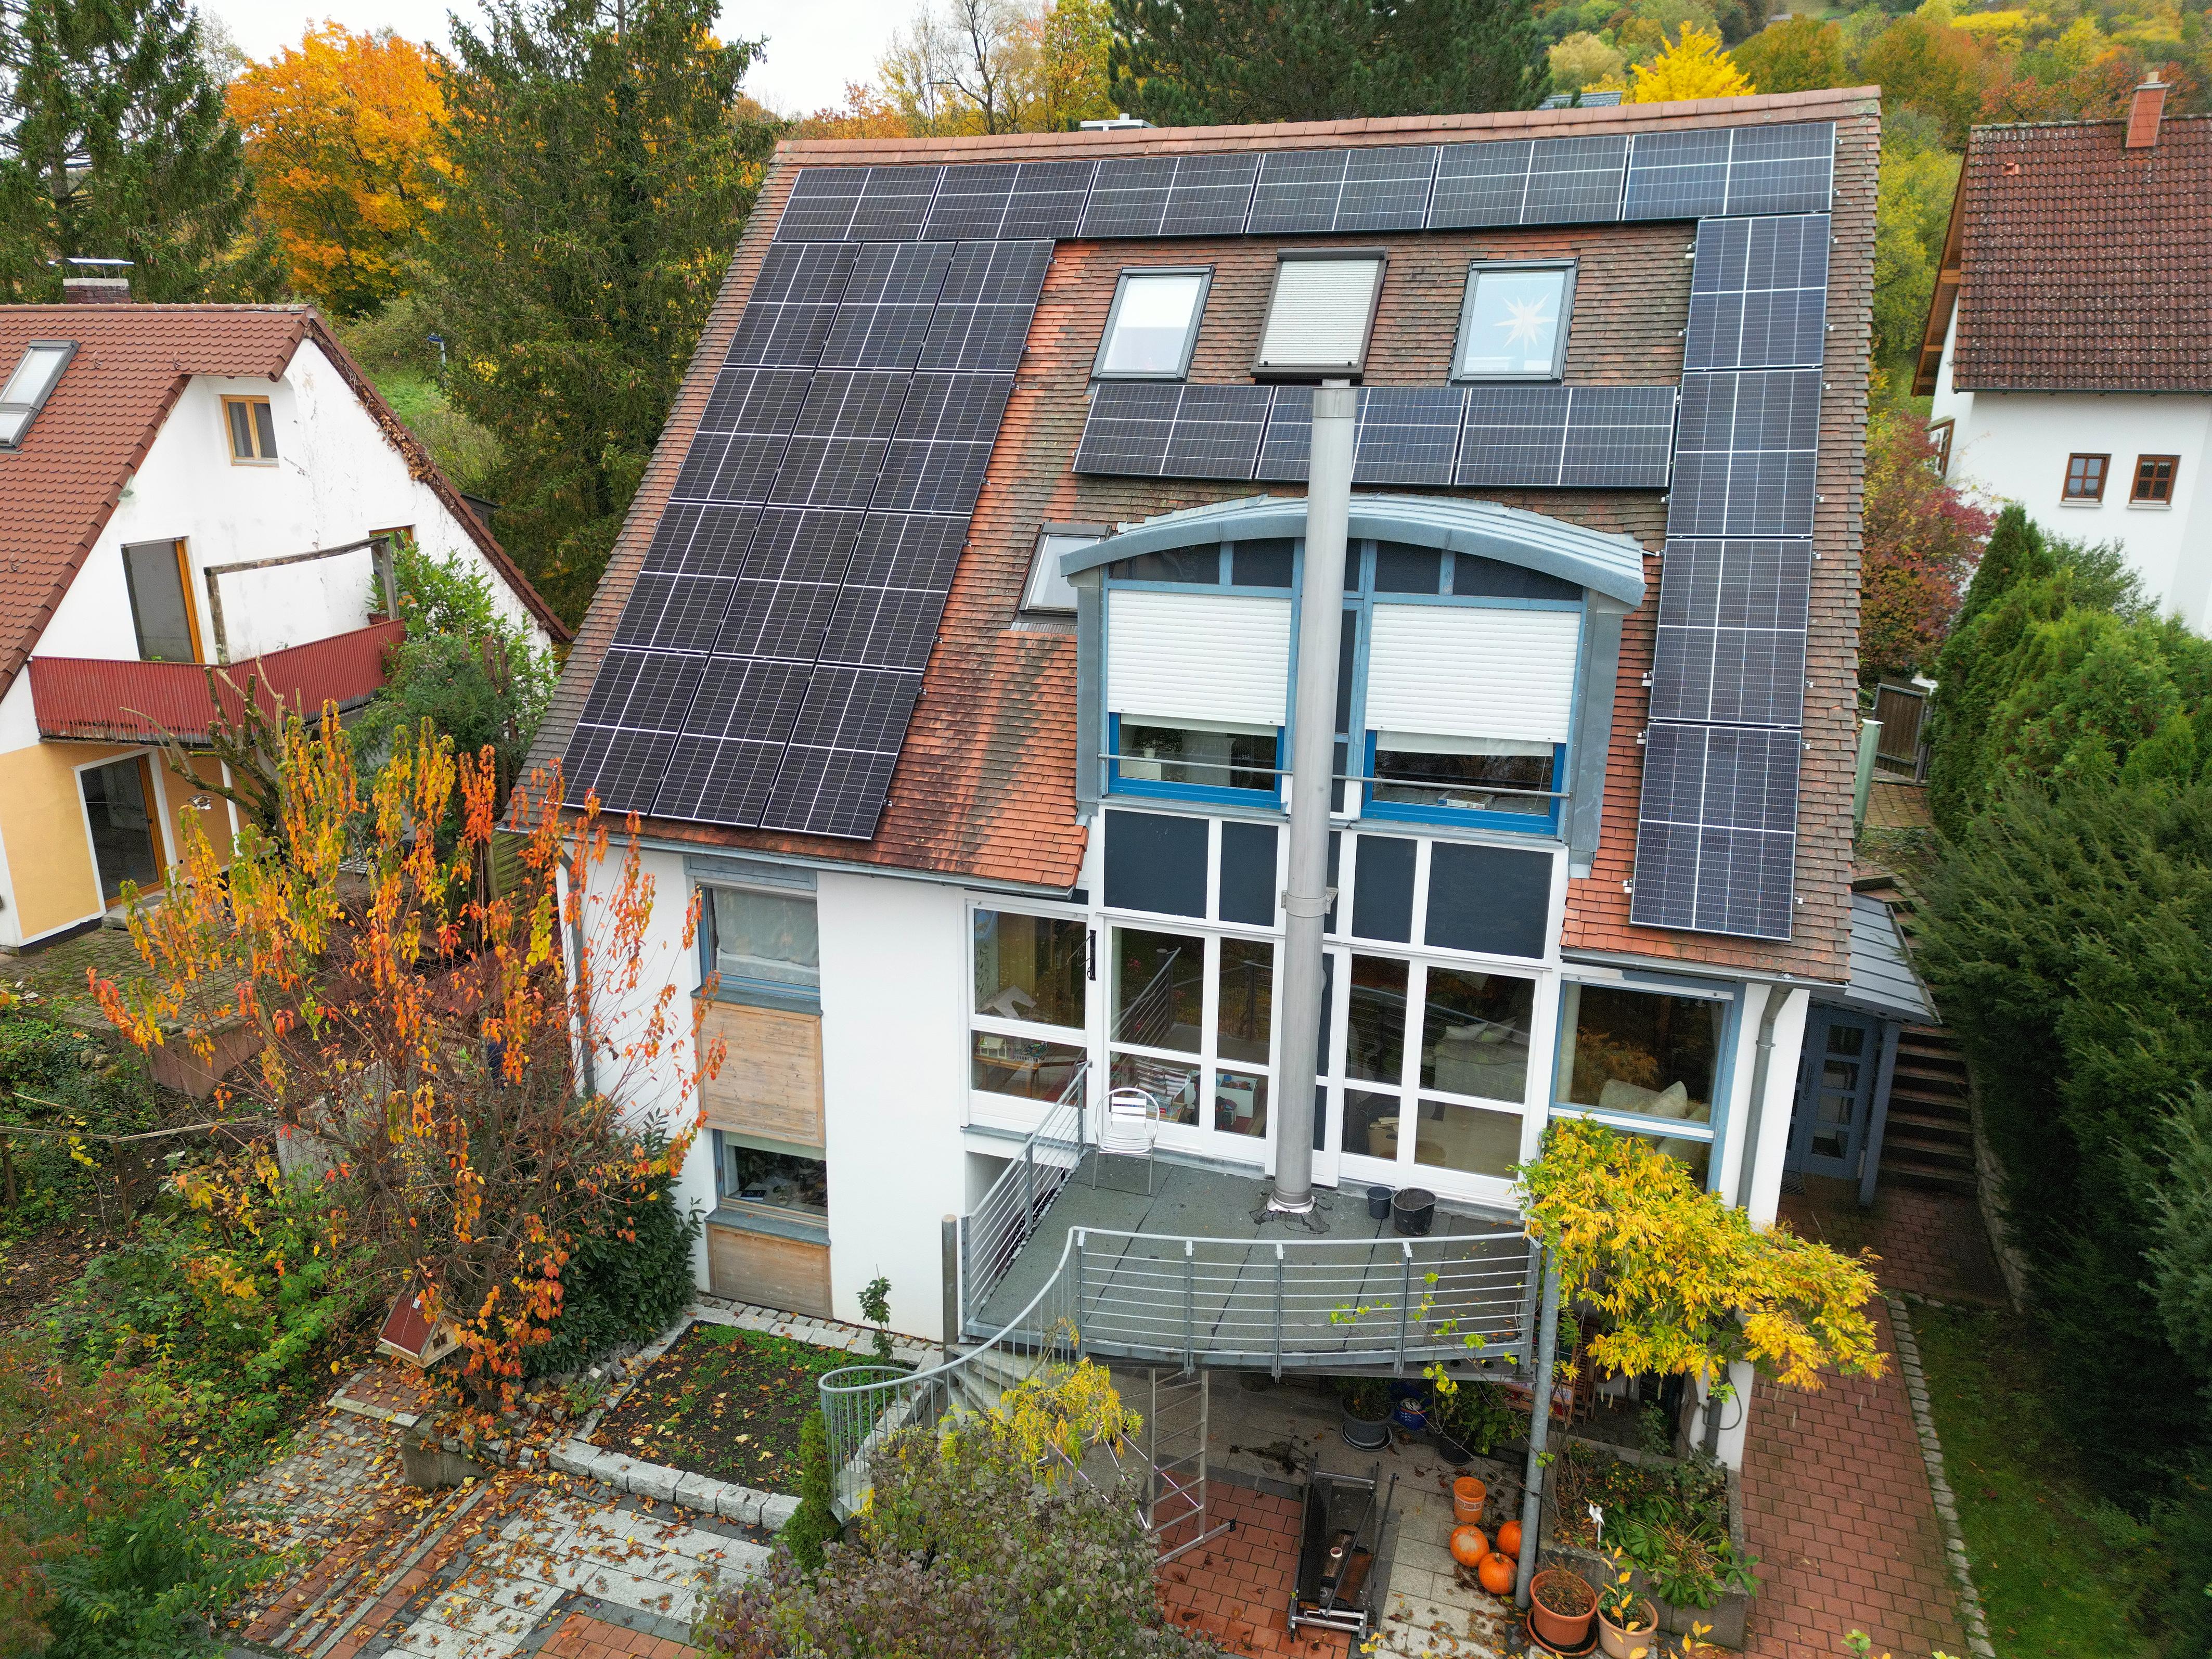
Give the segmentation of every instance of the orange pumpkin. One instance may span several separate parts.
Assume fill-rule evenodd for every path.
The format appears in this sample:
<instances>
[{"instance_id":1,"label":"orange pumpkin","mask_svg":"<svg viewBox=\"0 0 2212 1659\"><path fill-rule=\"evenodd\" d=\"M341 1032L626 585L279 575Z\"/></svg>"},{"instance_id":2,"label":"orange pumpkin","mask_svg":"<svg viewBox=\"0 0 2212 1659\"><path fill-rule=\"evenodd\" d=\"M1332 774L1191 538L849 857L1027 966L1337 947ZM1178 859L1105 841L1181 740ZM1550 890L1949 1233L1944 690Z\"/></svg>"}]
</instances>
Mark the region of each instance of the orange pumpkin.
<instances>
[{"instance_id":1,"label":"orange pumpkin","mask_svg":"<svg viewBox=\"0 0 2212 1659\"><path fill-rule=\"evenodd\" d=\"M1485 1591L1502 1598L1513 1593L1518 1567L1514 1559L1503 1553L1492 1553L1482 1559L1476 1568L1478 1580Z\"/></svg>"},{"instance_id":2,"label":"orange pumpkin","mask_svg":"<svg viewBox=\"0 0 2212 1659\"><path fill-rule=\"evenodd\" d=\"M1449 1547L1455 1560L1464 1566L1477 1567L1489 1553L1488 1540L1478 1527L1469 1524L1457 1527L1450 1535Z\"/></svg>"},{"instance_id":3,"label":"orange pumpkin","mask_svg":"<svg viewBox=\"0 0 2212 1659\"><path fill-rule=\"evenodd\" d=\"M1517 1561L1520 1550L1522 1534L1521 1523L1516 1520L1509 1520L1498 1528L1495 1547L1498 1553Z\"/></svg>"}]
</instances>

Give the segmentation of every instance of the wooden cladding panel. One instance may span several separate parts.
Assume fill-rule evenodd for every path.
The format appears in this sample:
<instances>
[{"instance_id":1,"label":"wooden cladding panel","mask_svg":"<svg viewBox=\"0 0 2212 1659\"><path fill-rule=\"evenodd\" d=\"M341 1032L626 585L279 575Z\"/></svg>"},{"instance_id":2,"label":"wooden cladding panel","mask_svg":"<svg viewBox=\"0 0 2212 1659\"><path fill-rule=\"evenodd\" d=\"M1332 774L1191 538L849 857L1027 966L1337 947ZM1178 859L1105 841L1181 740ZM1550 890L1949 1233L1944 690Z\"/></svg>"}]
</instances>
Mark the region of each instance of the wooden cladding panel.
<instances>
[{"instance_id":1,"label":"wooden cladding panel","mask_svg":"<svg viewBox=\"0 0 2212 1659\"><path fill-rule=\"evenodd\" d=\"M821 1022L819 1015L713 1001L707 1006L702 1023L702 1042L720 1038L726 1047L720 1073L701 1087L705 1123L711 1127L817 1147L824 1144Z\"/></svg>"},{"instance_id":2,"label":"wooden cladding panel","mask_svg":"<svg viewBox=\"0 0 2212 1659\"><path fill-rule=\"evenodd\" d=\"M714 1293L759 1305L824 1318L832 1317L829 1246L709 1224L706 1230L709 1250L710 1279Z\"/></svg>"}]
</instances>

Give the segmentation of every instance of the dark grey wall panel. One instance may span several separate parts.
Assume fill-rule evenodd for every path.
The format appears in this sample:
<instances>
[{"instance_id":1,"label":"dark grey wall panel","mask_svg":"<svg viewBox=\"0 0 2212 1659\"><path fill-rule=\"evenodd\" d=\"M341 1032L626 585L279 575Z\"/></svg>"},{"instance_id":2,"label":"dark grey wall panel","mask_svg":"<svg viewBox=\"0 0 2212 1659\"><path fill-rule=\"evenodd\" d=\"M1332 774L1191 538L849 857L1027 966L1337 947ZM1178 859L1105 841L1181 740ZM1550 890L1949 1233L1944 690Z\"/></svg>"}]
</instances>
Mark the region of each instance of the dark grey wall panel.
<instances>
[{"instance_id":1,"label":"dark grey wall panel","mask_svg":"<svg viewBox=\"0 0 2212 1659\"><path fill-rule=\"evenodd\" d=\"M1109 809L1104 814L1103 902L1109 907L1203 918L1206 910L1208 823L1203 818Z\"/></svg>"},{"instance_id":2,"label":"dark grey wall panel","mask_svg":"<svg viewBox=\"0 0 2212 1659\"><path fill-rule=\"evenodd\" d=\"M1263 927L1273 926L1278 893L1277 863L1278 830L1273 824L1231 821L1224 822L1218 890L1219 919L1223 921Z\"/></svg>"},{"instance_id":3,"label":"dark grey wall panel","mask_svg":"<svg viewBox=\"0 0 2212 1659\"><path fill-rule=\"evenodd\" d=\"M1418 843L1412 839L1363 834L1358 837L1354 878L1352 933L1363 938L1411 943L1415 858Z\"/></svg>"},{"instance_id":4,"label":"dark grey wall panel","mask_svg":"<svg viewBox=\"0 0 2212 1659\"><path fill-rule=\"evenodd\" d=\"M1433 846L1425 921L1425 942L1432 946L1541 958L1546 950L1553 858L1546 853L1483 845L1437 842Z\"/></svg>"}]
</instances>

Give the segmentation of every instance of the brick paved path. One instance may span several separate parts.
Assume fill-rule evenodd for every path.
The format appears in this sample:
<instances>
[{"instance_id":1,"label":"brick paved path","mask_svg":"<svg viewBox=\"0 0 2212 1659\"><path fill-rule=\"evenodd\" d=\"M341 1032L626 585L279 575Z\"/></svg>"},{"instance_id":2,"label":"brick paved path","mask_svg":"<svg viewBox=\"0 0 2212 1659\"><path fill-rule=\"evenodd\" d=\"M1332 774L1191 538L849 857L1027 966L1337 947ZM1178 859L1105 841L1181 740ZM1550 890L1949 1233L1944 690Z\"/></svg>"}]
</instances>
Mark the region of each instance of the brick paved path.
<instances>
[{"instance_id":1,"label":"brick paved path","mask_svg":"<svg viewBox=\"0 0 2212 1659\"><path fill-rule=\"evenodd\" d=\"M1300 1509L1297 1501L1216 1480L1207 1484L1208 1525L1234 1519L1237 1529L1202 1545L1161 1569L1161 1600L1171 1620L1216 1644L1225 1653L1243 1656L1322 1656L1340 1659L1347 1652L1348 1638L1330 1633L1300 1632L1295 1642L1288 1627L1288 1600L1295 1578Z\"/></svg>"},{"instance_id":2,"label":"brick paved path","mask_svg":"<svg viewBox=\"0 0 2212 1659\"><path fill-rule=\"evenodd\" d=\"M1894 1364L1881 1380L1834 1378L1815 1394L1782 1390L1761 1381L1754 1393L1742 1480L1747 1533L1764 1587L1754 1605L1747 1651L1763 1659L1842 1659L1844 1637L1855 1628L1871 1637L1874 1654L1923 1659L1935 1650L1963 1656L1966 1644L1905 1386ZM1884 1287L1960 1302L2001 1300L2002 1285L1972 1200L1903 1187L1883 1190L1874 1210L1862 1212L1844 1184L1814 1182L1808 1194L1785 1199L1782 1218L1797 1231L1849 1250L1870 1246L1883 1259L1876 1273ZM1894 1352L1887 1311L1878 1301L1872 1308L1883 1351Z\"/></svg>"}]
</instances>

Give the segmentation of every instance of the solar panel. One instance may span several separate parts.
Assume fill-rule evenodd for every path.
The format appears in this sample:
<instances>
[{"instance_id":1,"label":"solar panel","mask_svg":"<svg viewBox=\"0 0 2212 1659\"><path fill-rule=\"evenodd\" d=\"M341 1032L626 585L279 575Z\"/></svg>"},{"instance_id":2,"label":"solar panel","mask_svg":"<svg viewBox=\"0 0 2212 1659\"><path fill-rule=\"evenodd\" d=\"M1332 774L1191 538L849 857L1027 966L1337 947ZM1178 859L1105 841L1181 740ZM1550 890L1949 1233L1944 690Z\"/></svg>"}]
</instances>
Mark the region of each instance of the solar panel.
<instances>
[{"instance_id":1,"label":"solar panel","mask_svg":"<svg viewBox=\"0 0 2212 1659\"><path fill-rule=\"evenodd\" d=\"M814 377L805 370L785 368L726 368L720 373L672 492L677 501L764 501L805 404Z\"/></svg>"},{"instance_id":2,"label":"solar panel","mask_svg":"<svg viewBox=\"0 0 2212 1659\"><path fill-rule=\"evenodd\" d=\"M1527 189L1519 223L1537 224L1609 222L1620 217L1622 178L1629 144L1625 135L1536 141L1531 155Z\"/></svg>"},{"instance_id":3,"label":"solar panel","mask_svg":"<svg viewBox=\"0 0 2212 1659\"><path fill-rule=\"evenodd\" d=\"M1818 369L1692 373L1684 377L1674 482L1669 499L1668 529L1670 536L1773 538L1810 536L1814 507L1820 382Z\"/></svg>"},{"instance_id":4,"label":"solar panel","mask_svg":"<svg viewBox=\"0 0 2212 1659\"><path fill-rule=\"evenodd\" d=\"M1797 790L1802 739L1798 731L1654 723L1647 732L1631 921L1644 925L1787 939L1794 909L1794 860Z\"/></svg>"},{"instance_id":5,"label":"solar panel","mask_svg":"<svg viewBox=\"0 0 2212 1659\"><path fill-rule=\"evenodd\" d=\"M1443 146L1441 150L1428 222L1431 230L1518 224L1526 189L1533 141L1521 140Z\"/></svg>"},{"instance_id":6,"label":"solar panel","mask_svg":"<svg viewBox=\"0 0 2212 1659\"><path fill-rule=\"evenodd\" d=\"M780 504L864 507L872 495L910 377L896 371L817 371L775 478L769 499Z\"/></svg>"},{"instance_id":7,"label":"solar panel","mask_svg":"<svg viewBox=\"0 0 2212 1659\"><path fill-rule=\"evenodd\" d=\"M921 233L924 240L981 240L1072 237L1076 234L1097 163L1088 161L982 164L949 167Z\"/></svg>"},{"instance_id":8,"label":"solar panel","mask_svg":"<svg viewBox=\"0 0 2212 1659\"><path fill-rule=\"evenodd\" d=\"M660 775L702 673L702 659L695 656L611 647L603 659L563 760L564 787L568 803L580 804L595 792L605 810L618 813L650 811Z\"/></svg>"},{"instance_id":9,"label":"solar panel","mask_svg":"<svg viewBox=\"0 0 2212 1659\"><path fill-rule=\"evenodd\" d=\"M1809 541L1677 539L1668 543L1664 554L1651 684L1650 714L1656 720L1796 726L1802 724L1811 555Z\"/></svg>"},{"instance_id":10,"label":"solar panel","mask_svg":"<svg viewBox=\"0 0 2212 1659\"><path fill-rule=\"evenodd\" d=\"M1760 218L1704 220L1698 228L1684 366L1690 370L1818 365L1824 359L1826 287L1830 222L1826 214Z\"/></svg>"},{"instance_id":11,"label":"solar panel","mask_svg":"<svg viewBox=\"0 0 2212 1659\"><path fill-rule=\"evenodd\" d=\"M968 514L979 493L1012 382L1010 375L919 374L915 379L884 459L872 503L879 510Z\"/></svg>"},{"instance_id":12,"label":"solar panel","mask_svg":"<svg viewBox=\"0 0 2212 1659\"><path fill-rule=\"evenodd\" d=\"M821 661L918 671L925 665L966 533L966 520L951 517L872 512L862 532L819 655Z\"/></svg>"},{"instance_id":13,"label":"solar panel","mask_svg":"<svg viewBox=\"0 0 2212 1659\"><path fill-rule=\"evenodd\" d=\"M1258 156L1249 152L1167 157L1116 157L1101 161L1083 216L1080 234L1086 238L1126 238L1239 234L1243 231L1260 165Z\"/></svg>"},{"instance_id":14,"label":"solar panel","mask_svg":"<svg viewBox=\"0 0 2212 1659\"><path fill-rule=\"evenodd\" d=\"M707 661L683 732L668 750L652 814L659 817L746 825L758 823L812 671L808 663L721 658Z\"/></svg>"},{"instance_id":15,"label":"solar panel","mask_svg":"<svg viewBox=\"0 0 2212 1659\"><path fill-rule=\"evenodd\" d=\"M1308 477L1310 466L1313 386L1286 384L1275 388L1255 471L1256 478L1272 481L1304 481Z\"/></svg>"},{"instance_id":16,"label":"solar panel","mask_svg":"<svg viewBox=\"0 0 2212 1659\"><path fill-rule=\"evenodd\" d=\"M867 176L865 169L855 167L828 168L809 167L799 173L779 219L775 234L777 241L848 240L853 216Z\"/></svg>"},{"instance_id":17,"label":"solar panel","mask_svg":"<svg viewBox=\"0 0 2212 1659\"><path fill-rule=\"evenodd\" d=\"M781 241L905 240L915 239L927 218L944 167L931 166L802 169L777 224L776 239Z\"/></svg>"},{"instance_id":18,"label":"solar panel","mask_svg":"<svg viewBox=\"0 0 2212 1659\"><path fill-rule=\"evenodd\" d=\"M1447 486L1452 483L1459 443L1465 392L1458 387L1377 387L1364 388L1358 401L1353 471L1355 483Z\"/></svg>"},{"instance_id":19,"label":"solar panel","mask_svg":"<svg viewBox=\"0 0 2212 1659\"><path fill-rule=\"evenodd\" d=\"M656 530L641 567L647 573L733 577L738 574L761 511L754 506L675 505L667 509Z\"/></svg>"},{"instance_id":20,"label":"solar panel","mask_svg":"<svg viewBox=\"0 0 2212 1659\"><path fill-rule=\"evenodd\" d=\"M1030 240L962 244L950 265L917 364L921 368L1012 374L1018 365L1042 283L1052 256L1051 242Z\"/></svg>"},{"instance_id":21,"label":"solar panel","mask_svg":"<svg viewBox=\"0 0 2212 1659\"><path fill-rule=\"evenodd\" d=\"M770 508L763 513L712 648L717 655L813 660L866 515L857 509L839 510Z\"/></svg>"},{"instance_id":22,"label":"solar panel","mask_svg":"<svg viewBox=\"0 0 2212 1659\"><path fill-rule=\"evenodd\" d=\"M1826 213L1831 206L1834 125L1823 123L1734 129L1725 212L1729 215Z\"/></svg>"},{"instance_id":23,"label":"solar panel","mask_svg":"<svg viewBox=\"0 0 2212 1659\"><path fill-rule=\"evenodd\" d=\"M1268 234L1419 229L1424 226L1437 153L1435 146L1396 146L1371 149L1268 152L1262 156L1246 234Z\"/></svg>"},{"instance_id":24,"label":"solar panel","mask_svg":"<svg viewBox=\"0 0 2212 1659\"><path fill-rule=\"evenodd\" d=\"M1514 385L1470 387L1455 478L1460 485L1628 489L1664 489L1668 480L1675 390L1670 386Z\"/></svg>"},{"instance_id":25,"label":"solar panel","mask_svg":"<svg viewBox=\"0 0 2212 1659\"><path fill-rule=\"evenodd\" d=\"M1455 475L1461 486L1556 487L1559 482L1571 398L1571 389L1558 386L1478 386L1470 387Z\"/></svg>"},{"instance_id":26,"label":"solar panel","mask_svg":"<svg viewBox=\"0 0 2212 1659\"><path fill-rule=\"evenodd\" d=\"M820 360L823 368L910 368L917 360L928 331L939 293L955 252L951 244L905 242L866 244L860 251Z\"/></svg>"},{"instance_id":27,"label":"solar panel","mask_svg":"<svg viewBox=\"0 0 2212 1659\"><path fill-rule=\"evenodd\" d=\"M1125 476L1250 478L1270 408L1270 388L1249 385L1189 385L1154 382L1106 382L1097 386L1074 463L1075 471Z\"/></svg>"},{"instance_id":28,"label":"solar panel","mask_svg":"<svg viewBox=\"0 0 2212 1659\"><path fill-rule=\"evenodd\" d=\"M817 363L858 250L853 244L792 242L771 245L757 276L726 359L730 364L812 368Z\"/></svg>"},{"instance_id":29,"label":"solar panel","mask_svg":"<svg viewBox=\"0 0 2212 1659\"><path fill-rule=\"evenodd\" d=\"M1731 136L1729 129L1705 129L1686 131L1636 134L1628 163L1622 218L1631 220L1700 218L1723 213L1726 204Z\"/></svg>"},{"instance_id":30,"label":"solar panel","mask_svg":"<svg viewBox=\"0 0 2212 1659\"><path fill-rule=\"evenodd\" d=\"M763 827L862 839L872 837L921 684L920 674L823 664L816 666L762 820Z\"/></svg>"}]
</instances>

